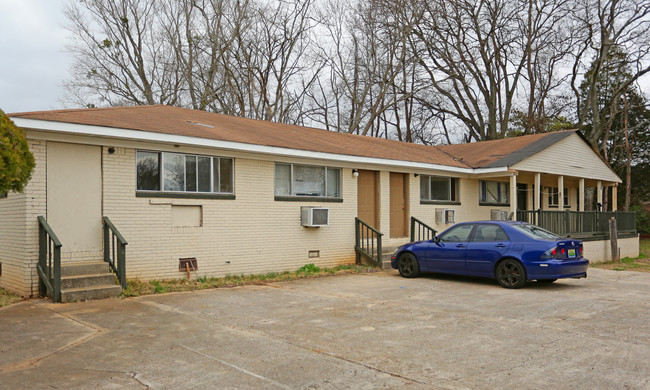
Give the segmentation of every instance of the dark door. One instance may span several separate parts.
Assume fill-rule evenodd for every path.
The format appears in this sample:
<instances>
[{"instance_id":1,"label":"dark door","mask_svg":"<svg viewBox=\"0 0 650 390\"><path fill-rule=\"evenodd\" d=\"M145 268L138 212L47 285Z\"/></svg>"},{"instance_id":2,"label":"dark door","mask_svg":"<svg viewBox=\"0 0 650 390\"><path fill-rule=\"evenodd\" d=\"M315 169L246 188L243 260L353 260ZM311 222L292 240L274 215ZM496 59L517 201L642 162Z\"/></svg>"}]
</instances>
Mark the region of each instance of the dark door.
<instances>
[{"instance_id":1,"label":"dark door","mask_svg":"<svg viewBox=\"0 0 650 390\"><path fill-rule=\"evenodd\" d=\"M521 183L517 183L517 209L520 210L528 210L527 204L528 194L528 188L527 184Z\"/></svg>"},{"instance_id":2,"label":"dark door","mask_svg":"<svg viewBox=\"0 0 650 390\"><path fill-rule=\"evenodd\" d=\"M510 245L510 241L506 233L499 225L493 224L477 224L471 240L468 244L465 257L466 259L466 269L468 273L479 275L491 276L493 274L495 262L504 256Z\"/></svg>"}]
</instances>

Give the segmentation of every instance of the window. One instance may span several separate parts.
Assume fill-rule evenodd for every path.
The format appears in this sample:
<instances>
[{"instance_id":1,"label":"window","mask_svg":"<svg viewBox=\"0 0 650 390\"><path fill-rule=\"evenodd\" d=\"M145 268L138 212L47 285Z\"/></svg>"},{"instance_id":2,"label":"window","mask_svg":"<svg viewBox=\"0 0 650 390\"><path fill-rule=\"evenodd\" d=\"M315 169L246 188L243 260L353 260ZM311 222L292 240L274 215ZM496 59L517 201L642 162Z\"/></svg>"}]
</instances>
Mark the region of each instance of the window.
<instances>
[{"instance_id":1,"label":"window","mask_svg":"<svg viewBox=\"0 0 650 390\"><path fill-rule=\"evenodd\" d=\"M432 176L422 175L420 181L421 201L439 201L454 202L458 201L458 178Z\"/></svg>"},{"instance_id":2,"label":"window","mask_svg":"<svg viewBox=\"0 0 650 390\"><path fill-rule=\"evenodd\" d=\"M276 163L275 168L275 196L312 197L341 198L341 193L340 188L341 170L337 168L289 164Z\"/></svg>"},{"instance_id":3,"label":"window","mask_svg":"<svg viewBox=\"0 0 650 390\"><path fill-rule=\"evenodd\" d=\"M497 204L509 204L509 183L504 182L488 181L479 181L479 199L480 203Z\"/></svg>"},{"instance_id":4,"label":"window","mask_svg":"<svg viewBox=\"0 0 650 390\"><path fill-rule=\"evenodd\" d=\"M458 225L452 228L440 236L439 240L442 242L465 242L469 241L469 236L474 226L473 224L464 224L462 225Z\"/></svg>"},{"instance_id":5,"label":"window","mask_svg":"<svg viewBox=\"0 0 650 390\"><path fill-rule=\"evenodd\" d=\"M558 187L547 187L548 197L548 203L549 207L559 207L559 192ZM564 188L564 207L570 207L569 203L569 199L568 188Z\"/></svg>"},{"instance_id":6,"label":"window","mask_svg":"<svg viewBox=\"0 0 650 390\"><path fill-rule=\"evenodd\" d=\"M227 158L162 152L136 151L137 181L136 187L138 191L157 191L172 192L218 193L233 194L233 158Z\"/></svg>"},{"instance_id":7,"label":"window","mask_svg":"<svg viewBox=\"0 0 650 390\"><path fill-rule=\"evenodd\" d=\"M478 224L472 240L472 241L477 242L486 242L505 241L509 241L508 237L504 230L500 226L493 224Z\"/></svg>"}]
</instances>

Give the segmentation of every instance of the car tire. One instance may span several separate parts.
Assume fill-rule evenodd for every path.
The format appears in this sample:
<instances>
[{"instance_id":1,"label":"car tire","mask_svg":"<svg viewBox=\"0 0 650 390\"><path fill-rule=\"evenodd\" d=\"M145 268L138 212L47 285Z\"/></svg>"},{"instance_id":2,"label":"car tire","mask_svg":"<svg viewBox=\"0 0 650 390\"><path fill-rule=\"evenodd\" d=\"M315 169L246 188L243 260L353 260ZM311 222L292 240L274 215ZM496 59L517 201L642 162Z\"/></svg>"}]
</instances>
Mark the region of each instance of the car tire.
<instances>
[{"instance_id":1,"label":"car tire","mask_svg":"<svg viewBox=\"0 0 650 390\"><path fill-rule=\"evenodd\" d=\"M413 254L409 253L404 253L399 257L398 262L398 270L401 276L407 278L414 278L418 276L420 271L419 263L417 259Z\"/></svg>"},{"instance_id":2,"label":"car tire","mask_svg":"<svg viewBox=\"0 0 650 390\"><path fill-rule=\"evenodd\" d=\"M537 281L538 283L542 283L549 284L554 282L558 279L538 279Z\"/></svg>"},{"instance_id":3,"label":"car tire","mask_svg":"<svg viewBox=\"0 0 650 390\"><path fill-rule=\"evenodd\" d=\"M496 270L496 279L501 286L505 288L515 289L523 287L526 283L526 273L522 264L516 260L512 259L505 259L498 263Z\"/></svg>"}]
</instances>

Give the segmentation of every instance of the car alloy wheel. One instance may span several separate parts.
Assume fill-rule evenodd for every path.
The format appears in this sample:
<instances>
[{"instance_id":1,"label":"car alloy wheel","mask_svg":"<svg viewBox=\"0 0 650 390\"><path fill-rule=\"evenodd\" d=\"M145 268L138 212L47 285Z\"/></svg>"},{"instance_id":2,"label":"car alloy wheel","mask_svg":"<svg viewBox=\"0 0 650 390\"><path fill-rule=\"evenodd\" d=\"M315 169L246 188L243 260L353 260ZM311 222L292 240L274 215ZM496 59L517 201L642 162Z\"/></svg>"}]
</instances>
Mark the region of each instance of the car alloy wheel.
<instances>
[{"instance_id":1,"label":"car alloy wheel","mask_svg":"<svg viewBox=\"0 0 650 390\"><path fill-rule=\"evenodd\" d=\"M405 253L400 256L398 260L398 268L400 275L406 278L413 278L419 275L419 265L418 261L413 254L409 253Z\"/></svg>"},{"instance_id":2,"label":"car alloy wheel","mask_svg":"<svg viewBox=\"0 0 650 390\"><path fill-rule=\"evenodd\" d=\"M498 264L496 271L496 277L498 282L502 287L515 289L523 287L526 282L526 274L524 268L518 261L511 259L505 259Z\"/></svg>"}]
</instances>

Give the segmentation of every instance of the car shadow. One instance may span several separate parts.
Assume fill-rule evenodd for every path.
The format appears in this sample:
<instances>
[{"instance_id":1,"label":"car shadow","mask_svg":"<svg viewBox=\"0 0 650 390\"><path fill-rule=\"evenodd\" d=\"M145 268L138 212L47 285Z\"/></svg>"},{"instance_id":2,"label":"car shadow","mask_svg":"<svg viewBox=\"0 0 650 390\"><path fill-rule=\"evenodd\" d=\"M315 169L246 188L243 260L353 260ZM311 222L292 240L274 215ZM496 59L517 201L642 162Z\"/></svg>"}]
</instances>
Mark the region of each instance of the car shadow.
<instances>
[{"instance_id":1,"label":"car shadow","mask_svg":"<svg viewBox=\"0 0 650 390\"><path fill-rule=\"evenodd\" d=\"M501 287L495 279L482 277L446 274L442 273L424 272L419 275L419 278L423 278L454 283L471 283L476 285L480 285ZM548 290L560 290L567 289L582 288L583 286L579 284L569 283L563 283L563 278L551 283L532 281L527 282L523 289ZM399 274L396 275L400 277Z\"/></svg>"}]
</instances>

